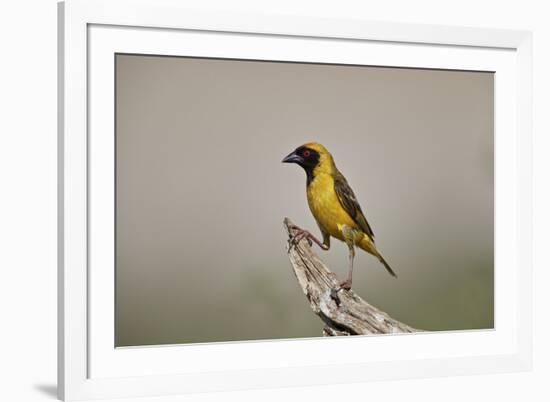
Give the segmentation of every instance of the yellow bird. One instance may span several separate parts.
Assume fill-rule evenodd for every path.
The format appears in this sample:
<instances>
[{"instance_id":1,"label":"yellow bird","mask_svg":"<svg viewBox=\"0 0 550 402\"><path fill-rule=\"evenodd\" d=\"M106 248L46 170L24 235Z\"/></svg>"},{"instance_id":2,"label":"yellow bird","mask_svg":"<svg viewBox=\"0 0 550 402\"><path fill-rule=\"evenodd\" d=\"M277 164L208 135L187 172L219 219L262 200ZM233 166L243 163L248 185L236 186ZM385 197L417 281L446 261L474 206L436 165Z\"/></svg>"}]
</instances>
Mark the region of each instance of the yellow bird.
<instances>
[{"instance_id":1,"label":"yellow bird","mask_svg":"<svg viewBox=\"0 0 550 402\"><path fill-rule=\"evenodd\" d=\"M347 279L340 283L340 287L347 290L351 289L352 284L353 264L356 246L377 257L392 276L396 277L395 273L376 248L374 240L374 234L351 188L344 177L336 167L333 157L324 146L318 143L312 142L300 146L283 159L282 163L295 163L299 165L305 170L307 178L307 198L310 209L321 231L323 238L323 243L308 231L297 227L298 232L294 239L295 244L304 238L313 241L326 251L330 248L330 236L336 238L346 243L349 249L349 269Z\"/></svg>"}]
</instances>

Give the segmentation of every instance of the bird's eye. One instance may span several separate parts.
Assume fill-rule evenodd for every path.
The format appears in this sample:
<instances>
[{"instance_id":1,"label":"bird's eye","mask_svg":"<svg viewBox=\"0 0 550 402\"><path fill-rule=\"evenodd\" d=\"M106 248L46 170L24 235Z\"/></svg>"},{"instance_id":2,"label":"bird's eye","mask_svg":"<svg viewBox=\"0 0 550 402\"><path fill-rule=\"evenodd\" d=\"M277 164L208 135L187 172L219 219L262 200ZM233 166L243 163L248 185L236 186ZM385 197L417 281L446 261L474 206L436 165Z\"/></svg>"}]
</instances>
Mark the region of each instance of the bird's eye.
<instances>
[{"instance_id":1,"label":"bird's eye","mask_svg":"<svg viewBox=\"0 0 550 402\"><path fill-rule=\"evenodd\" d=\"M310 156L311 152L308 150L304 150L303 152L303 156L307 158L308 157Z\"/></svg>"}]
</instances>

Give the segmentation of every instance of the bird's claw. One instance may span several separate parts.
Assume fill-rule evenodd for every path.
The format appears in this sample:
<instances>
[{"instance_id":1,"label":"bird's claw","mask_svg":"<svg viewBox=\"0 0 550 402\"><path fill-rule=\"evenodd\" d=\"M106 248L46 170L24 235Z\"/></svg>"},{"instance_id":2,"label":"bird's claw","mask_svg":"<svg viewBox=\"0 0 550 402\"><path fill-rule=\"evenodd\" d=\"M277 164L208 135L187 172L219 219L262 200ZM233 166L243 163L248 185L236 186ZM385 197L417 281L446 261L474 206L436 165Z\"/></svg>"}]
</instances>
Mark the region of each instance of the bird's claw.
<instances>
[{"instance_id":1,"label":"bird's claw","mask_svg":"<svg viewBox=\"0 0 550 402\"><path fill-rule=\"evenodd\" d=\"M294 245L297 245L301 240L305 238L310 246L312 246L313 242L312 243L311 236L312 236L309 232L305 230L301 230L300 232L293 237L293 241Z\"/></svg>"},{"instance_id":2,"label":"bird's claw","mask_svg":"<svg viewBox=\"0 0 550 402\"><path fill-rule=\"evenodd\" d=\"M298 227L294 225L290 227L295 230L296 230L296 234L295 232L294 235L290 235L289 239L288 240L288 251L289 253L292 248L297 246L301 240L306 239L310 247L313 245L312 239L313 235L308 231Z\"/></svg>"},{"instance_id":3,"label":"bird's claw","mask_svg":"<svg viewBox=\"0 0 550 402\"><path fill-rule=\"evenodd\" d=\"M332 288L330 292L330 296L335 302L337 306L340 306L341 302L339 295L340 291L344 290L348 291L351 290L352 284L352 283L351 279L347 278L347 279L339 283L338 287Z\"/></svg>"},{"instance_id":4,"label":"bird's claw","mask_svg":"<svg viewBox=\"0 0 550 402\"><path fill-rule=\"evenodd\" d=\"M339 288L338 291L342 290L351 290L352 286L352 280L349 278L347 278L347 279L343 281L339 284Z\"/></svg>"},{"instance_id":5,"label":"bird's claw","mask_svg":"<svg viewBox=\"0 0 550 402\"><path fill-rule=\"evenodd\" d=\"M297 246L302 239L303 238L299 238L297 239L295 235L294 237L289 237L287 251L290 252L292 248ZM312 243L310 239L307 239L308 243L311 248L312 244Z\"/></svg>"},{"instance_id":6,"label":"bird's claw","mask_svg":"<svg viewBox=\"0 0 550 402\"><path fill-rule=\"evenodd\" d=\"M296 231L289 240L289 244L296 246L302 239L306 239L310 247L312 247L313 243L317 244L321 249L325 250L329 250L329 245L322 242L315 237L312 233L307 230L299 228L298 226L293 225L289 227Z\"/></svg>"}]
</instances>

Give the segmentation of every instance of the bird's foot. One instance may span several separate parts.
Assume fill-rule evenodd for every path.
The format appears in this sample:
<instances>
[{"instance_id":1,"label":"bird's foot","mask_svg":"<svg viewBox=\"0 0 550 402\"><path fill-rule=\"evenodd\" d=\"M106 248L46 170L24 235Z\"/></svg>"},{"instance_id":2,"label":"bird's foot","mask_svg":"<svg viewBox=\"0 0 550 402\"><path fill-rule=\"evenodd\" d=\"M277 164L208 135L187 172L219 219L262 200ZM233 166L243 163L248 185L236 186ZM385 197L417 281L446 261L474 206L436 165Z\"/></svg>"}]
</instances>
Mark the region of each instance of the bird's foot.
<instances>
[{"instance_id":1,"label":"bird's foot","mask_svg":"<svg viewBox=\"0 0 550 402\"><path fill-rule=\"evenodd\" d=\"M343 281L339 284L339 288L338 290L344 289L345 290L351 290L352 286L352 282L351 278L347 278L347 279Z\"/></svg>"},{"instance_id":2,"label":"bird's foot","mask_svg":"<svg viewBox=\"0 0 550 402\"><path fill-rule=\"evenodd\" d=\"M301 240L305 238L308 242L309 246L312 246L312 239L310 239L314 236L308 231L304 229L300 228L296 226L291 227L296 231L293 236L289 239L289 245L292 246L296 246Z\"/></svg>"},{"instance_id":3,"label":"bird's foot","mask_svg":"<svg viewBox=\"0 0 550 402\"><path fill-rule=\"evenodd\" d=\"M337 306L340 306L341 302L340 298L338 294L341 290L347 290L347 291L351 290L352 285L352 281L349 277L347 279L339 283L338 287L332 288L330 292L330 296L335 302Z\"/></svg>"},{"instance_id":4,"label":"bird's foot","mask_svg":"<svg viewBox=\"0 0 550 402\"><path fill-rule=\"evenodd\" d=\"M292 247L297 246L301 240L306 239L311 248L313 241L323 249L327 251L328 247L320 241L310 232L295 225L291 225L293 226L289 227L295 231L294 235L289 238L288 245L289 245L288 250L290 251Z\"/></svg>"}]
</instances>

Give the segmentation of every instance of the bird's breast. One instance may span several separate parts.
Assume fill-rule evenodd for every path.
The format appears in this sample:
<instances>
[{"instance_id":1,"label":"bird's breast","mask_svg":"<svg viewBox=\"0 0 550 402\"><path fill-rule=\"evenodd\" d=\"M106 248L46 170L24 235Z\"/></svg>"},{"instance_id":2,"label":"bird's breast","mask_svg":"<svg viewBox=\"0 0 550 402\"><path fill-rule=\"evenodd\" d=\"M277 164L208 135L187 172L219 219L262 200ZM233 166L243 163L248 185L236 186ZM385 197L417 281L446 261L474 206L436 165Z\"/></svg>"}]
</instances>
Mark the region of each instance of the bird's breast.
<instances>
[{"instance_id":1,"label":"bird's breast","mask_svg":"<svg viewBox=\"0 0 550 402\"><path fill-rule=\"evenodd\" d=\"M310 209L315 219L322 228L332 236L341 240L343 239L341 230L343 225L347 225L351 227L356 227L355 223L343 208L334 189L334 180L329 174L323 174L315 177L309 184L307 188L307 198Z\"/></svg>"}]
</instances>

